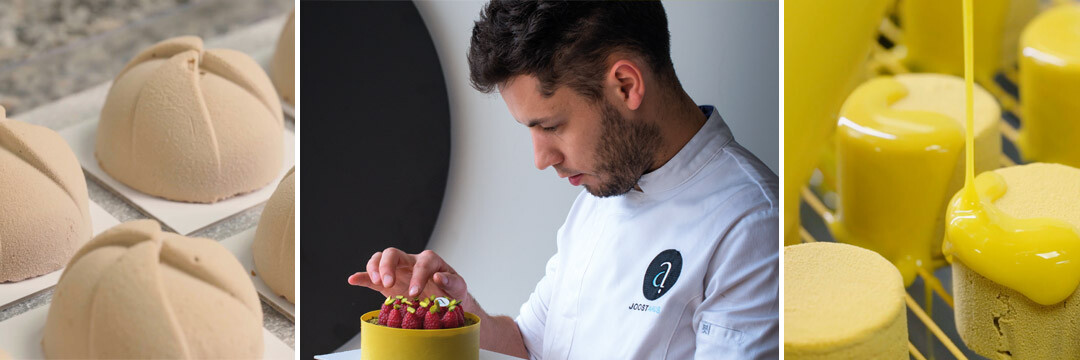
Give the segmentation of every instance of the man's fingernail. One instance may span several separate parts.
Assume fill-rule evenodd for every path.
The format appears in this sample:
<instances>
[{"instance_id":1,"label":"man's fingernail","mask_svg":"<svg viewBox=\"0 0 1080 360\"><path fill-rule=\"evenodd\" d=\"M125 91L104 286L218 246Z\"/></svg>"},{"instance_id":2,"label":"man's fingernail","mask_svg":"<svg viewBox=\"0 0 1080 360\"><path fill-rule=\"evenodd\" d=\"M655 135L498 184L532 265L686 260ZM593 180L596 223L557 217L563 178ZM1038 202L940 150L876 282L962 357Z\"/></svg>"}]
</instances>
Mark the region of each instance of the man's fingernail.
<instances>
[{"instance_id":1,"label":"man's fingernail","mask_svg":"<svg viewBox=\"0 0 1080 360\"><path fill-rule=\"evenodd\" d=\"M418 295L419 291L419 287L417 286L412 286L409 291L410 296L414 296Z\"/></svg>"},{"instance_id":2,"label":"man's fingernail","mask_svg":"<svg viewBox=\"0 0 1080 360\"><path fill-rule=\"evenodd\" d=\"M389 275L384 275L382 279L383 279L383 286L386 286L391 283L392 279L393 278Z\"/></svg>"},{"instance_id":3,"label":"man's fingernail","mask_svg":"<svg viewBox=\"0 0 1080 360\"><path fill-rule=\"evenodd\" d=\"M371 281L375 284L377 284L379 283L378 279L379 275L377 272L373 272L369 274L370 276Z\"/></svg>"},{"instance_id":4,"label":"man's fingernail","mask_svg":"<svg viewBox=\"0 0 1080 360\"><path fill-rule=\"evenodd\" d=\"M441 275L440 274L441 281L443 285L448 285L448 277Z\"/></svg>"}]
</instances>

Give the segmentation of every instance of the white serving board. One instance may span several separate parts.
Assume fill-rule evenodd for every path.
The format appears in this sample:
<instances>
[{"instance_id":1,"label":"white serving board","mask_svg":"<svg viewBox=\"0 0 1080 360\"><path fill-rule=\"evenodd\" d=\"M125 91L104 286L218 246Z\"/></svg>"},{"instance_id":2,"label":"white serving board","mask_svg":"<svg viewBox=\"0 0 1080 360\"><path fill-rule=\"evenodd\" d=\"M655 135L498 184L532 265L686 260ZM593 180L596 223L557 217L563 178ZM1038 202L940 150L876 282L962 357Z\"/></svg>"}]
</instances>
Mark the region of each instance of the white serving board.
<instances>
[{"instance_id":1,"label":"white serving board","mask_svg":"<svg viewBox=\"0 0 1080 360\"><path fill-rule=\"evenodd\" d=\"M289 319L295 322L295 306L283 297L275 294L259 275L259 272L255 269L251 247L253 243L255 234L256 228L252 228L219 242L237 257L249 275L254 274L252 280L259 295L266 303Z\"/></svg>"},{"instance_id":2,"label":"white serving board","mask_svg":"<svg viewBox=\"0 0 1080 360\"><path fill-rule=\"evenodd\" d=\"M0 323L0 339L0 347L15 359L39 359L44 358L41 342L48 313L49 306L43 306L16 316ZM294 352L292 348L264 328L263 333L264 341L264 359L294 359Z\"/></svg>"},{"instance_id":3,"label":"white serving board","mask_svg":"<svg viewBox=\"0 0 1080 360\"><path fill-rule=\"evenodd\" d=\"M277 178L266 186L253 192L237 196L211 204L200 204L171 201L137 191L117 181L102 170L97 161L94 152L98 118L89 120L58 131L73 150L86 173L108 189L125 199L133 206L153 217L179 234L187 235L267 201L286 172L294 166L295 135L291 129L284 128L283 153L283 165Z\"/></svg>"},{"instance_id":4,"label":"white serving board","mask_svg":"<svg viewBox=\"0 0 1080 360\"><path fill-rule=\"evenodd\" d=\"M18 282L4 283L0 283L0 309L3 309L20 300L52 287L57 283L64 269L62 268L51 273ZM119 221L93 201L89 201L89 209L92 225L92 232L94 236L119 224Z\"/></svg>"}]
</instances>

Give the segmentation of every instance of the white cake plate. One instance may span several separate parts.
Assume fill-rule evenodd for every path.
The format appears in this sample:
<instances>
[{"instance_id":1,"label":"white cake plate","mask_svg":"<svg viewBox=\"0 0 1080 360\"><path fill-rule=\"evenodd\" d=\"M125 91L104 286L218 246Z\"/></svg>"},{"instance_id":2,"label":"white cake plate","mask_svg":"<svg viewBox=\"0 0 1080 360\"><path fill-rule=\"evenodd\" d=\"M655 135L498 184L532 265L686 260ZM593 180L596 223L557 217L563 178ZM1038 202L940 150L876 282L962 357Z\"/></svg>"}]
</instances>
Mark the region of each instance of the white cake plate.
<instances>
[{"instance_id":1,"label":"white cake plate","mask_svg":"<svg viewBox=\"0 0 1080 360\"><path fill-rule=\"evenodd\" d=\"M49 306L41 306L0 323L0 347L15 359L39 359L44 358L41 342L48 313ZM294 359L294 351L288 345L264 328L263 333L264 341L264 359Z\"/></svg>"}]
</instances>

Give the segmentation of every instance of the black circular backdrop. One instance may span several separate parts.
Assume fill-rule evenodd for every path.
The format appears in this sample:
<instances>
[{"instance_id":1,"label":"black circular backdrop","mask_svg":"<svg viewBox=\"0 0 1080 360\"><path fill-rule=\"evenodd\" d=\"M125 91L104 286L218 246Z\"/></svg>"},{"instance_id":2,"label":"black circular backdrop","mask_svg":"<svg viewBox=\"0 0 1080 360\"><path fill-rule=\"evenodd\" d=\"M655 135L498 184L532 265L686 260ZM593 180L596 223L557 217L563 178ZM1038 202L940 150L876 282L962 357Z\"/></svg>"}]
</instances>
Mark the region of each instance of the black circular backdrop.
<instances>
[{"instance_id":1,"label":"black circular backdrop","mask_svg":"<svg viewBox=\"0 0 1080 360\"><path fill-rule=\"evenodd\" d=\"M301 61L302 119L298 121L302 131L301 218L300 262L301 280L301 359L333 351L360 331L360 314L378 308L384 298L370 289L348 286L346 277L363 269L373 253L392 245L412 254L425 249L440 209L446 185L450 150L450 117L445 81L433 42L413 2L338 2L302 1Z\"/></svg>"}]
</instances>

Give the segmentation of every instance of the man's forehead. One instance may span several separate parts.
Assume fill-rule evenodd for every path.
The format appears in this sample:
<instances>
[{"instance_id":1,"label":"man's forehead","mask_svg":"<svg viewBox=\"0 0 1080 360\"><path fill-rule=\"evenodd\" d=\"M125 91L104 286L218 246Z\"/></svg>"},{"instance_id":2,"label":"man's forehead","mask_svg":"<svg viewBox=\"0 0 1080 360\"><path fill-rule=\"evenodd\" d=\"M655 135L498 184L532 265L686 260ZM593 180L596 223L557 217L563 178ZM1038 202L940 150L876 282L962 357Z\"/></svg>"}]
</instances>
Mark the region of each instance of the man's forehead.
<instances>
[{"instance_id":1,"label":"man's forehead","mask_svg":"<svg viewBox=\"0 0 1080 360\"><path fill-rule=\"evenodd\" d=\"M546 97L541 93L538 80L535 76L527 75L518 75L499 85L499 90L512 115L517 122L526 125L536 120L555 116L559 109L559 101L553 97Z\"/></svg>"}]
</instances>

